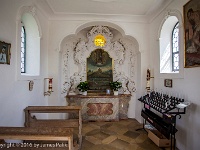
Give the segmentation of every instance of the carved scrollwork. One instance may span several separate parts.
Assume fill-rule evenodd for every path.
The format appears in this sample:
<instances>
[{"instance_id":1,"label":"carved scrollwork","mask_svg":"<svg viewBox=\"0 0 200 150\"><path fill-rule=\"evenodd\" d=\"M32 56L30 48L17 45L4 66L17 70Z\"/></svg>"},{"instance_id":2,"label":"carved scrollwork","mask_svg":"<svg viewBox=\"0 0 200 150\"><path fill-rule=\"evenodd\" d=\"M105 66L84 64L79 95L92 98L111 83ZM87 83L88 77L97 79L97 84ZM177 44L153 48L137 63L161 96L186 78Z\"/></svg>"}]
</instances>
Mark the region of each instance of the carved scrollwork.
<instances>
[{"instance_id":1,"label":"carved scrollwork","mask_svg":"<svg viewBox=\"0 0 200 150\"><path fill-rule=\"evenodd\" d=\"M116 75L116 80L122 83L122 86L121 91L118 92L125 93L128 94L126 93L131 93L131 94L136 91L135 86L135 82L129 78L122 72L120 72L120 73Z\"/></svg>"},{"instance_id":2,"label":"carved scrollwork","mask_svg":"<svg viewBox=\"0 0 200 150\"><path fill-rule=\"evenodd\" d=\"M71 83L67 81L65 81L62 86L62 90L61 94L68 93L68 95L71 88Z\"/></svg>"},{"instance_id":3,"label":"carved scrollwork","mask_svg":"<svg viewBox=\"0 0 200 150\"><path fill-rule=\"evenodd\" d=\"M103 48L109 50L110 44L111 46L111 41L110 41L113 37L112 31L111 33L109 29L109 28L105 26L100 25L98 26L93 26L91 30L87 33L87 36L88 40L87 47L90 52L94 50L95 49L99 48ZM95 46L94 43L94 37L98 35L99 34L100 34L104 36L106 40L106 42L104 46L103 47Z\"/></svg>"},{"instance_id":4,"label":"carved scrollwork","mask_svg":"<svg viewBox=\"0 0 200 150\"><path fill-rule=\"evenodd\" d=\"M69 92L72 92L77 93L77 85L81 82L82 78L81 75L76 72L75 74L74 72L74 75L70 77L70 86L71 84Z\"/></svg>"},{"instance_id":5,"label":"carved scrollwork","mask_svg":"<svg viewBox=\"0 0 200 150\"><path fill-rule=\"evenodd\" d=\"M117 55L116 59L115 59L118 64L123 64L125 57L125 49L122 44L118 41L117 41L113 43L113 48L115 52L116 50L116 55Z\"/></svg>"},{"instance_id":6,"label":"carved scrollwork","mask_svg":"<svg viewBox=\"0 0 200 150\"><path fill-rule=\"evenodd\" d=\"M84 55L85 52L87 51L85 42L82 40L80 40L77 44L74 50L74 59L75 63L79 64L85 62L86 61Z\"/></svg>"},{"instance_id":7,"label":"carved scrollwork","mask_svg":"<svg viewBox=\"0 0 200 150\"><path fill-rule=\"evenodd\" d=\"M86 65L87 59L93 50L99 49L100 47L95 46L94 41L94 37L99 34L102 34L106 39L106 45L100 48L109 53L108 54L113 60L113 77L115 81L118 80L123 83L122 93L131 93L135 92L135 82L133 81L135 78L134 71L135 73L135 66L136 54L135 52L137 48L135 48L133 41L123 38L116 41L111 42L112 37L113 39L113 34L114 33L110 32L109 28L105 26L100 25L98 26L93 26L90 31L88 31L86 38L88 39L78 39L77 41L77 38L67 42L66 47L63 53L62 52L63 76L63 82L62 93L67 93L71 92L73 93L77 93L77 89L76 88L79 82L86 80L87 70ZM70 56L73 55L73 63L78 66L78 71L74 71L70 66L69 56ZM128 70L123 70L123 65L128 65ZM71 77L69 71L72 71L73 75ZM72 43L74 44L69 44Z\"/></svg>"},{"instance_id":8,"label":"carved scrollwork","mask_svg":"<svg viewBox=\"0 0 200 150\"><path fill-rule=\"evenodd\" d=\"M87 33L87 37L90 38L92 37L93 39L95 35L96 37L97 34L101 34L105 36L106 38L106 40L111 40L113 37L113 35L110 31L108 27L100 25L96 26L95 26Z\"/></svg>"},{"instance_id":9,"label":"carved scrollwork","mask_svg":"<svg viewBox=\"0 0 200 150\"><path fill-rule=\"evenodd\" d=\"M62 94L67 93L69 93L70 87L72 86L70 80L69 72L70 68L70 63L69 61L70 55L75 47L77 42L79 41L76 40L71 40L67 41L67 42L63 48L64 49L61 54L62 56L62 83L63 81L62 86L62 92L61 92Z\"/></svg>"}]
</instances>

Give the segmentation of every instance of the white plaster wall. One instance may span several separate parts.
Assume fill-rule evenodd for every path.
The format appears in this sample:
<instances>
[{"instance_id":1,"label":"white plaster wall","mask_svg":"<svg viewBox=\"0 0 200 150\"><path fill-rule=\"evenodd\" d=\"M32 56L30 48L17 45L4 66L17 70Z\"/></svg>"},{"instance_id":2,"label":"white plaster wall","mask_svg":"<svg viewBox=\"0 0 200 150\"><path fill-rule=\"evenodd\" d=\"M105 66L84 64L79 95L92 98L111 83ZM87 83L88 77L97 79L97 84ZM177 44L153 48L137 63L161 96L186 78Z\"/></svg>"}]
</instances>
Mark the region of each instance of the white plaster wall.
<instances>
[{"instance_id":1,"label":"white plaster wall","mask_svg":"<svg viewBox=\"0 0 200 150\"><path fill-rule=\"evenodd\" d=\"M190 101L192 104L188 107L185 115L184 116L183 114L181 119L177 119L177 127L178 131L176 135L177 141L177 147L181 150L199 150L200 145L199 141L200 133L200 121L199 117L200 109L200 92L199 88L200 82L199 77L200 73L200 69L199 67L195 68L185 68L183 69L183 73L184 74L179 77L175 77L171 75L166 76L168 75L163 76L159 74L159 49L158 30L160 27L166 12L163 9L163 12L158 15L155 19L150 25L150 33L149 37L150 43L150 58L151 65L154 69L154 85L158 90L162 89L163 92L180 93L184 97L186 101ZM182 16L183 14L183 5L188 1L186 0L174 0L168 7L166 10L171 10L175 9L181 12ZM172 78L173 80L173 86L172 88L168 88L164 87L164 79L166 78ZM182 60L183 58L184 45L184 36L181 36L181 49L180 49ZM181 63L183 63L183 60L182 61L181 59ZM181 28L183 31L183 26Z\"/></svg>"},{"instance_id":2,"label":"white plaster wall","mask_svg":"<svg viewBox=\"0 0 200 150\"><path fill-rule=\"evenodd\" d=\"M61 105L65 105L66 104L64 95L65 96L66 94L61 95L61 81L58 77L62 76L59 74L63 71L58 68L62 69L60 65L61 56L60 47L62 40L66 37L70 35L72 35L72 36L76 34L76 30L81 26L83 26L92 22L93 21L87 20L89 21L59 20L53 20L51 21L50 22L50 26L49 30L51 35L49 38L49 61L49 74L51 74L54 79L54 83L58 84L58 89L54 89L55 95L52 95L49 99L49 104L52 105L57 104ZM136 39L139 44L139 51L142 51L142 55L139 55L140 52L138 52L138 57L142 57L142 59L135 60L137 61L142 60L142 65L141 62L136 62L137 64L141 64L142 69L138 68L138 66L136 66L136 72L135 72L137 79L145 79L141 81L135 81L138 82L138 83L136 87L136 93L135 91L134 96L135 98L128 104L130 104L130 108L128 114L129 118L137 118L141 123L141 118L140 113L142 105L141 104L137 99L141 94L141 89L145 92L146 74L146 70L149 64L148 61L148 52L146 51L149 51L148 46L148 26L147 24L139 23L120 22L108 21L99 20L99 22L105 22L105 26L106 25L110 23L114 24L122 28L123 29L126 36L130 36ZM70 63L72 69L69 73L71 75L75 72L77 72L78 68L72 64ZM57 99L57 101L56 102L53 100ZM72 55L69 57L73 57ZM123 67L126 68L127 66ZM145 43L147 44L142 44Z\"/></svg>"},{"instance_id":3,"label":"white plaster wall","mask_svg":"<svg viewBox=\"0 0 200 150\"><path fill-rule=\"evenodd\" d=\"M16 28L17 20L17 16L19 9L23 6L29 6L32 4L31 0L1 0L0 5L0 40L6 42L11 43L11 61L10 65L0 64L0 122L0 126L24 126L24 108L31 105L47 105L47 98L43 96L43 78L47 76L47 63L48 57L46 57L47 52L48 28L48 22L45 16L39 11L37 11L37 16L39 20L42 30L43 34L41 40L41 62L40 66L41 72L40 76L36 79L33 77L29 78L34 81L33 91L29 91L28 85L29 81L27 80L17 80L16 76L17 72L17 53L16 38L17 26Z\"/></svg>"},{"instance_id":4,"label":"white plaster wall","mask_svg":"<svg viewBox=\"0 0 200 150\"><path fill-rule=\"evenodd\" d=\"M173 87L170 89L164 87L164 78L160 78L158 73L159 69L159 51L158 30L164 17L165 11L161 13L149 24L134 22L118 22L114 21L110 18L99 19L97 18L91 19L84 18L84 21L72 20L47 20L47 17L43 15L40 11L37 11L37 15L39 19L42 31L41 46L41 74L38 80L34 80L34 86L33 91L28 91L28 81L16 80L17 65L16 38L16 18L19 8L24 5L32 5L32 0L1 0L0 11L0 40L7 42L12 44L11 49L11 65L4 65L0 64L0 70L1 74L0 83L0 126L23 126L24 120L24 116L23 109L30 105L64 105L66 104L64 96L66 96L61 94L60 68L61 64L60 65L61 54L59 53L61 42L66 36L75 34L76 30L81 26L91 22L94 20L105 21L115 24L123 29L125 34L134 37L139 44L139 52L137 62L137 80L136 99L145 93L146 73L147 68L150 68L154 77L152 80L154 83L154 88L161 89L164 91L175 91L184 93L185 99L191 101L192 105L187 110L187 114L182 116L181 120L177 120L177 127L179 131L177 133L177 145L180 150L198 150L200 145L198 140L200 136L200 122L199 118L200 108L200 93L199 88L200 82L199 78L200 68L185 68L182 78L173 78ZM50 97L43 97L43 77L53 77L53 91L54 91ZM141 117L140 115L142 104L136 100L130 104L133 109L129 110L129 117L135 118L141 122ZM183 6L188 0L174 0L168 7L167 9L177 9L182 13Z\"/></svg>"},{"instance_id":5,"label":"white plaster wall","mask_svg":"<svg viewBox=\"0 0 200 150\"><path fill-rule=\"evenodd\" d=\"M158 15L155 19L150 25L134 22L135 23L125 22L117 22L110 20L110 22L115 24L121 27L125 31L125 35L127 34L133 37L137 40L139 44L140 58L137 68L139 72L137 77L138 83L136 94L137 98L141 96L145 92L146 76L146 69L150 68L154 77L154 88L161 89L164 91L169 91L169 89L164 87L164 79L159 77L158 73L159 69L158 61L159 59L159 51L158 30L162 21L164 17L165 11ZM198 149L199 144L197 140L199 136L199 122L198 118L199 108L199 90L198 86L200 81L197 77L200 71L199 68L194 68L190 69L184 69L184 78L177 78L173 79L173 87L170 91L179 91L185 94L185 99L191 101L193 104L188 109L186 115L182 115L181 119L177 121L177 126L178 130L177 137L177 145L179 149L183 150L194 149L194 150ZM50 57L54 55L54 58L51 63L55 65L55 64L60 65L58 60L59 58L59 47L60 43L64 37L71 34L75 34L76 29L82 25L83 25L91 21L66 21L56 20L51 22L50 32L51 31L50 35L54 35L50 40L50 51L52 52ZM136 101L134 103L130 103L131 107L136 109L134 110L129 110L129 117L135 118L141 122L141 118L140 114L142 106L140 102ZM176 0L166 9L178 9L181 13L184 4L187 2L185 1ZM55 75L60 73L57 67L56 71L52 67L51 71L55 73ZM60 99L64 102L65 100L61 95Z\"/></svg>"}]
</instances>

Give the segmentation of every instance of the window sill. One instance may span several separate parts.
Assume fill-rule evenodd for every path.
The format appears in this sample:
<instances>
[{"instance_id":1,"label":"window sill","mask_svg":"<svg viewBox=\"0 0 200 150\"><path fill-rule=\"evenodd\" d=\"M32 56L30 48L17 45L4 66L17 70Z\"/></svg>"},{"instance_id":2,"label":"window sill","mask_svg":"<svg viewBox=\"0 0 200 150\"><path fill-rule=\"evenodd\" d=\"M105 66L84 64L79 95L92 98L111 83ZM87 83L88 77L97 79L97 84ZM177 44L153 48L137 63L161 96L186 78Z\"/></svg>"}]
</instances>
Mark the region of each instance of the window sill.
<instances>
[{"instance_id":1,"label":"window sill","mask_svg":"<svg viewBox=\"0 0 200 150\"><path fill-rule=\"evenodd\" d=\"M34 80L39 79L37 80L41 79L41 76L37 75L26 74L22 73L24 74L21 74L17 76L17 80Z\"/></svg>"},{"instance_id":2,"label":"window sill","mask_svg":"<svg viewBox=\"0 0 200 150\"><path fill-rule=\"evenodd\" d=\"M179 73L174 72L166 73L159 73L159 78L172 78L170 79L177 78L184 78L184 74L183 71L179 71Z\"/></svg>"}]
</instances>

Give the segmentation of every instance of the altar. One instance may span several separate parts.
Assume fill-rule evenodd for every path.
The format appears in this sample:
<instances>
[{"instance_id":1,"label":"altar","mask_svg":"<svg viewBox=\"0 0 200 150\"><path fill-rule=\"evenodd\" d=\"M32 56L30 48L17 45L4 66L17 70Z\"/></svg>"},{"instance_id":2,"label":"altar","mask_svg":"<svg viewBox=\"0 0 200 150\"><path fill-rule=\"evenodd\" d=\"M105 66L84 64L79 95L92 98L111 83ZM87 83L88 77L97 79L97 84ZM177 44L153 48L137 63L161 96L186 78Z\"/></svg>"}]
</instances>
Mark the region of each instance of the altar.
<instances>
[{"instance_id":1,"label":"altar","mask_svg":"<svg viewBox=\"0 0 200 150\"><path fill-rule=\"evenodd\" d=\"M87 32L82 33L79 35L84 35L77 41L73 41L76 39L69 40L69 43L65 43L67 47L63 49L62 56L62 68L59 70L62 70L62 77L61 81L62 85L62 94L66 93L66 97L67 105L72 106L77 105L82 107L82 117L83 121L117 121L121 119L126 119L129 117L127 116L129 105L129 101L135 99L134 95L136 83L135 82L137 78L136 74L137 70L136 68L137 56L136 47L131 45L138 45L126 38L123 38L117 41L119 35L117 31L106 26L98 25L100 26L94 26ZM116 96L112 93L109 94L105 91L109 90L112 91L112 90L116 91L110 83L118 81L121 87L117 89L120 94ZM89 95L81 95L79 91L83 92L87 91ZM85 84L81 83L87 83L87 89L83 88ZM71 43L76 43L75 45ZM114 34L112 33L114 30Z\"/></svg>"},{"instance_id":2,"label":"altar","mask_svg":"<svg viewBox=\"0 0 200 150\"><path fill-rule=\"evenodd\" d=\"M77 105L82 107L82 111L81 112L83 121L119 121L119 119L128 119L127 112L128 112L129 102L131 98L131 94L120 94L116 96L115 95L97 94L95 96L94 92L93 94L89 94L85 96L83 95L67 95L66 98L67 101L69 106L77 106Z\"/></svg>"}]
</instances>

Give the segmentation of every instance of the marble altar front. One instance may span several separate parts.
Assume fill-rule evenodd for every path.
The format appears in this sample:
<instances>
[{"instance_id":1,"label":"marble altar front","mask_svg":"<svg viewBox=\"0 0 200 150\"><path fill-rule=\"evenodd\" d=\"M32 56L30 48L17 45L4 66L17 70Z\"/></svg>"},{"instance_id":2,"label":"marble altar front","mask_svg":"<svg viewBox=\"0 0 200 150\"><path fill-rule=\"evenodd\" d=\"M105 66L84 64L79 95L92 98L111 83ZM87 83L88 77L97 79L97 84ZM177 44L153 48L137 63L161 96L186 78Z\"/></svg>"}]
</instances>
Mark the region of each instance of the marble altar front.
<instances>
[{"instance_id":1,"label":"marble altar front","mask_svg":"<svg viewBox=\"0 0 200 150\"><path fill-rule=\"evenodd\" d=\"M81 110L83 122L84 121L117 121L120 119L128 119L127 112L128 112L129 102L131 98L131 95L129 94L121 94L116 96L112 95L101 94L97 95L93 94L91 95L89 94L85 96L83 95L67 95L66 98L67 101L69 106L77 105L82 107L82 112Z\"/></svg>"}]
</instances>

